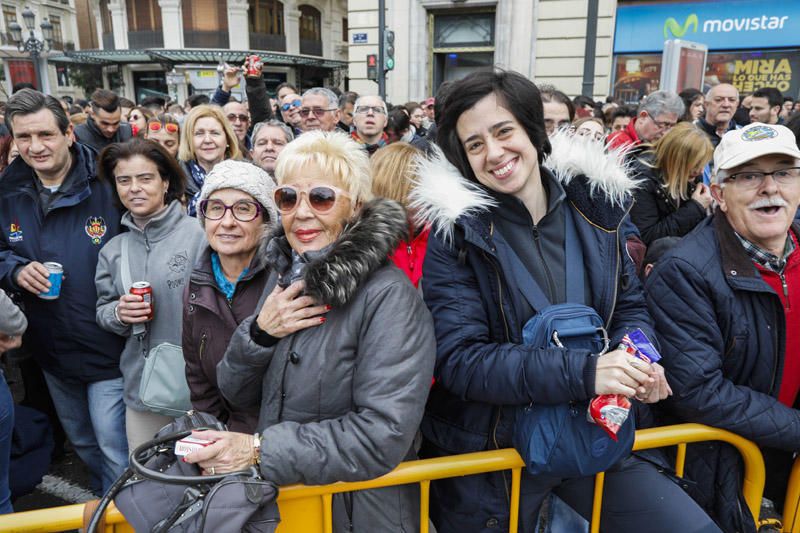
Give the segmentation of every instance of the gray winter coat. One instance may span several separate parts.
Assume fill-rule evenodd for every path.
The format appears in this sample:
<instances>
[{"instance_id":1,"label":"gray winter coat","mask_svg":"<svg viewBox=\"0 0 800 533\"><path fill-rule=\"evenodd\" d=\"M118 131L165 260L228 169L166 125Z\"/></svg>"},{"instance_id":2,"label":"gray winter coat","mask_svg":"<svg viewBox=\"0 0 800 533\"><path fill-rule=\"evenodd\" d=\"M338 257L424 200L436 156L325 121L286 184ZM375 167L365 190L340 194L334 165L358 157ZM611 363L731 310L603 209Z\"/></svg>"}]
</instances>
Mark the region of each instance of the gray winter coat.
<instances>
[{"instance_id":1,"label":"gray winter coat","mask_svg":"<svg viewBox=\"0 0 800 533\"><path fill-rule=\"evenodd\" d=\"M177 200L172 202L164 212L152 220L141 230L135 225L129 212L123 214L122 223L129 230L115 237L100 251L95 279L98 298L96 312L96 321L101 328L127 338L126 344L120 360L120 368L123 376L125 405L141 412L146 410L139 397L139 387L144 364L143 356L153 347L166 342L181 346L183 294L196 259L206 244L205 235L195 218L188 217ZM155 312L154 319L146 324L147 332L142 340L132 334L130 325L123 324L116 319L114 312L121 295L127 292L123 286L121 271L121 252L124 239L129 241L129 257L131 282L148 281L152 287Z\"/></svg>"},{"instance_id":2,"label":"gray winter coat","mask_svg":"<svg viewBox=\"0 0 800 533\"><path fill-rule=\"evenodd\" d=\"M0 288L0 334L16 336L24 333L27 327L27 320L24 314L14 303L4 291Z\"/></svg>"},{"instance_id":3,"label":"gray winter coat","mask_svg":"<svg viewBox=\"0 0 800 533\"><path fill-rule=\"evenodd\" d=\"M244 320L233 336L217 372L219 388L229 402L242 408L260 404L259 428L263 431L261 470L266 478L280 485L299 483L311 485L372 479L388 472L402 461L415 458L412 443L420 423L431 382L435 351L432 317L406 275L386 260L408 228L405 213L398 204L383 199L365 205L359 217L348 225L325 257L311 262L305 274L306 293L333 307L324 324L305 329L283 338L268 349L253 342L250 331L255 316ZM333 514L335 531L406 532L418 530L418 486L412 485L335 496ZM282 271L275 263L262 300L273 290ZM290 253L284 236L278 234L284 253Z\"/></svg>"}]
</instances>

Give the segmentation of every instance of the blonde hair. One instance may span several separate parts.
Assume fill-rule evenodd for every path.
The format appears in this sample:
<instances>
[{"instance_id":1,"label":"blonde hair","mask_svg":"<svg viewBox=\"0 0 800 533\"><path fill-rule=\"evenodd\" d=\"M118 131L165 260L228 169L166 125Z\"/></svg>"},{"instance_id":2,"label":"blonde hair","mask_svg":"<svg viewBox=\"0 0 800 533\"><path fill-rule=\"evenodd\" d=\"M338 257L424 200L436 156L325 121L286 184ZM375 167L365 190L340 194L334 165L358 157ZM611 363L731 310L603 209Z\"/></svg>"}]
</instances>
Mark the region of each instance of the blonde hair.
<instances>
[{"instance_id":1,"label":"blonde hair","mask_svg":"<svg viewBox=\"0 0 800 533\"><path fill-rule=\"evenodd\" d=\"M325 132L318 130L304 133L285 147L278 156L274 173L277 182L280 186L288 176L299 172L310 163L317 164L323 175L333 177L350 195L354 204L362 203L372 199L372 180L368 155L364 149L347 135L341 132Z\"/></svg>"},{"instance_id":2,"label":"blonde hair","mask_svg":"<svg viewBox=\"0 0 800 533\"><path fill-rule=\"evenodd\" d=\"M375 196L390 199L395 201L408 208L408 197L415 184L415 170L417 158L423 156L423 152L409 143L403 142L396 142L377 150L370 160L373 178L372 185L372 191Z\"/></svg>"},{"instance_id":3,"label":"blonde hair","mask_svg":"<svg viewBox=\"0 0 800 533\"><path fill-rule=\"evenodd\" d=\"M182 161L188 161L196 159L194 145L192 139L197 121L203 118L209 117L215 119L221 126L225 135L227 147L225 153L225 159L242 159L242 154L239 147L239 142L229 122L219 106L204 104L192 108L187 116L181 129L180 147L179 148L178 159Z\"/></svg>"},{"instance_id":4,"label":"blonde hair","mask_svg":"<svg viewBox=\"0 0 800 533\"><path fill-rule=\"evenodd\" d=\"M659 169L664 183L664 187L672 198L679 201L688 199L688 186L692 170L705 166L711 159L713 155L713 146L705 133L691 123L687 122L680 122L652 146L651 151L654 155L653 167Z\"/></svg>"}]
</instances>

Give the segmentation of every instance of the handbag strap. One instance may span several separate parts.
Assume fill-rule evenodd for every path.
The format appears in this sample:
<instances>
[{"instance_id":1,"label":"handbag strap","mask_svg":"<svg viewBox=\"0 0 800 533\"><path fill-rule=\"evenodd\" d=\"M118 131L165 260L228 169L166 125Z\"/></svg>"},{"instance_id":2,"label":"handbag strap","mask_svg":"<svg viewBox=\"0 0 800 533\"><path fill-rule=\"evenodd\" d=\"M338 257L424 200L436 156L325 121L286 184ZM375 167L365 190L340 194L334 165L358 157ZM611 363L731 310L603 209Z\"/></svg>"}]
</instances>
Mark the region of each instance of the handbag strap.
<instances>
[{"instance_id":1,"label":"handbag strap","mask_svg":"<svg viewBox=\"0 0 800 533\"><path fill-rule=\"evenodd\" d=\"M122 239L120 270L123 286L125 293L129 293L132 285L132 277L130 268L129 251L129 243L131 235L129 234ZM146 327L144 323L138 323L131 326L133 335L141 337L146 333Z\"/></svg>"},{"instance_id":2,"label":"handbag strap","mask_svg":"<svg viewBox=\"0 0 800 533\"><path fill-rule=\"evenodd\" d=\"M565 214L566 284L566 297L568 303L585 303L585 287L583 255L577 233L573 210L567 205ZM512 274L515 279L515 284L535 312L539 312L552 305L542 289L533 276L529 275L522 278L521 273L529 273L527 269L509 244L509 258L512 263Z\"/></svg>"}]
</instances>

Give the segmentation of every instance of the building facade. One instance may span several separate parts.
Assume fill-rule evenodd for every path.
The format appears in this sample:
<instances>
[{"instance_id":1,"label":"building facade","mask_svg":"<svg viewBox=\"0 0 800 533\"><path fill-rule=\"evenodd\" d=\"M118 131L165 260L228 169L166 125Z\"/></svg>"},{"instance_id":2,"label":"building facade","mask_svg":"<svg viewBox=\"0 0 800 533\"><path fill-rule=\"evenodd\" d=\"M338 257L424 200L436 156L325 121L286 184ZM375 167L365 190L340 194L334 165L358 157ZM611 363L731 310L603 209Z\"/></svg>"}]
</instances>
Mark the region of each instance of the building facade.
<instances>
[{"instance_id":1,"label":"building facade","mask_svg":"<svg viewBox=\"0 0 800 533\"><path fill-rule=\"evenodd\" d=\"M240 65L248 54L258 54L264 63L265 78L269 89L285 81L304 87L319 85L342 85L347 73L347 48L346 44L347 0L71 0L78 3L80 10L95 23L82 20L80 25L81 49L66 52L63 57L52 57L50 61L62 64L87 63L103 66L104 85L127 97L138 101L148 96L168 96L181 102L191 93L212 93L219 83L218 67L225 64Z\"/></svg>"},{"instance_id":2,"label":"building facade","mask_svg":"<svg viewBox=\"0 0 800 533\"><path fill-rule=\"evenodd\" d=\"M435 93L440 82L460 77L473 70L497 67L518 71L539 83L552 83L572 96L581 93L587 22L588 0L386 0L386 26L395 32L395 69L387 75L387 95L391 102L418 100ZM349 45L350 85L356 92L375 93L378 85L366 78L366 55L378 52L378 21L377 0L350 0L348 17L350 25ZM595 98L605 97L610 85L611 57L616 0L599 0L594 83Z\"/></svg>"},{"instance_id":3,"label":"building facade","mask_svg":"<svg viewBox=\"0 0 800 533\"><path fill-rule=\"evenodd\" d=\"M42 76L42 91L59 96L78 96L81 92L79 88L72 86L66 68L48 62L47 58L77 48L78 35L77 12L74 0L0 0L2 15L0 30L0 60L2 64L0 87L1 98L6 99L15 83L28 82L37 85L36 71L37 67ZM19 51L9 29L11 23L16 22L23 27L23 38L27 39L30 35L22 16L22 12L27 6L35 15L34 35L38 39L43 40L40 25L46 18L53 26L51 50L43 53L36 64L28 53Z\"/></svg>"}]
</instances>

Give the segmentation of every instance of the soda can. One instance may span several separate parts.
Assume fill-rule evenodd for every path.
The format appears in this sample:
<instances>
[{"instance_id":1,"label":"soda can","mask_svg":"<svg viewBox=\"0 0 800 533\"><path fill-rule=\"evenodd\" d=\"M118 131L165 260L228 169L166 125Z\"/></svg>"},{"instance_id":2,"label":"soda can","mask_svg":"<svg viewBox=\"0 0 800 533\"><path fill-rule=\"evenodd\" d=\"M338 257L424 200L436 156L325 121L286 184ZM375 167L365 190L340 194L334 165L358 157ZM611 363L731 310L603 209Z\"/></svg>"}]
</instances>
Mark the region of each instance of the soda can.
<instances>
[{"instance_id":1,"label":"soda can","mask_svg":"<svg viewBox=\"0 0 800 533\"><path fill-rule=\"evenodd\" d=\"M39 298L47 300L54 300L59 298L60 294L63 277L63 267L60 263L54 262L46 262L42 264L48 270L49 274L48 279L51 285L49 290L38 295Z\"/></svg>"},{"instance_id":2,"label":"soda can","mask_svg":"<svg viewBox=\"0 0 800 533\"><path fill-rule=\"evenodd\" d=\"M246 76L259 76L259 70L255 67L261 67L261 61L259 56L255 55L250 55L247 62L247 67Z\"/></svg>"},{"instance_id":3,"label":"soda can","mask_svg":"<svg viewBox=\"0 0 800 533\"><path fill-rule=\"evenodd\" d=\"M149 282L143 281L133 282L130 290L130 294L142 296L144 302L150 304L150 312L146 319L152 320L154 315L154 310L153 291Z\"/></svg>"}]
</instances>

